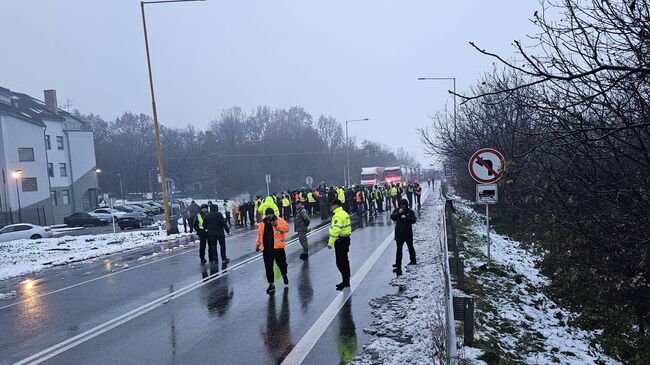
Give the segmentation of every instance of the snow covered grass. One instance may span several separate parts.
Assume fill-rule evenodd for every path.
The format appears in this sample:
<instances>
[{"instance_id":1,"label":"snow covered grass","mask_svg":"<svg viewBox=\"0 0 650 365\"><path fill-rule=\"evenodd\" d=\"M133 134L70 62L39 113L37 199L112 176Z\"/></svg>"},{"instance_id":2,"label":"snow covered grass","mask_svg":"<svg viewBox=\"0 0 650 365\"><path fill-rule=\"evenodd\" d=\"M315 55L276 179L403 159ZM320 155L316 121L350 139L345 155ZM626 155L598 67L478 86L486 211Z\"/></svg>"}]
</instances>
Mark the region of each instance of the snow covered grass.
<instances>
[{"instance_id":1,"label":"snow covered grass","mask_svg":"<svg viewBox=\"0 0 650 365\"><path fill-rule=\"evenodd\" d=\"M378 364L426 364L443 363L439 357L443 354L435 349L444 348L444 280L442 274L442 267L440 247L440 217L442 205L433 198L437 194L432 194L423 207L422 214L414 230L414 242L418 258L418 265L407 268L403 276L393 279L390 284L398 288L398 292L371 301L372 313L377 319L364 331L374 336L355 359L352 363L365 365Z\"/></svg>"},{"instance_id":2,"label":"snow covered grass","mask_svg":"<svg viewBox=\"0 0 650 365\"><path fill-rule=\"evenodd\" d=\"M157 244L186 234L167 236L159 231L137 231L135 232L116 233L93 235L67 236L35 240L25 239L0 243L0 280L35 272L47 268L93 258L134 248Z\"/></svg>"},{"instance_id":3,"label":"snow covered grass","mask_svg":"<svg viewBox=\"0 0 650 365\"><path fill-rule=\"evenodd\" d=\"M550 281L536 268L541 259L540 254L523 249L521 244L491 230L491 264L487 265L485 217L477 213L470 207L471 203L457 198L454 203L457 211L458 232L466 267L465 291L475 296L476 303L475 348L462 348L461 353L470 364L619 364L619 362L605 355L593 340L598 331L587 331L568 325L576 315L560 307L544 293Z\"/></svg>"}]
</instances>

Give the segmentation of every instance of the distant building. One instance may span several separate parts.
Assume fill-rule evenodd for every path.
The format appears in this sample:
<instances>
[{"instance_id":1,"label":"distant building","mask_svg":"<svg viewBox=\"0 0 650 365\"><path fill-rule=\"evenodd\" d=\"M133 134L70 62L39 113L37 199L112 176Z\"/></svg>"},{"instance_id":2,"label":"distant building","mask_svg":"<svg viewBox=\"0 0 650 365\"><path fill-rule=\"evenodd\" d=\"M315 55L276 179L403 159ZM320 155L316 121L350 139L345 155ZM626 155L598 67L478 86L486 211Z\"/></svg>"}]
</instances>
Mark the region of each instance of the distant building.
<instances>
[{"instance_id":1,"label":"distant building","mask_svg":"<svg viewBox=\"0 0 650 365\"><path fill-rule=\"evenodd\" d=\"M98 186L95 171L96 165L93 133L87 123L69 113L58 108L55 90L44 90L45 103L26 94L19 93L0 87L0 165L2 176L2 188L0 192L0 226L20 221L46 225L62 223L64 217L75 212L86 211L96 207L98 202Z\"/></svg>"}]
</instances>

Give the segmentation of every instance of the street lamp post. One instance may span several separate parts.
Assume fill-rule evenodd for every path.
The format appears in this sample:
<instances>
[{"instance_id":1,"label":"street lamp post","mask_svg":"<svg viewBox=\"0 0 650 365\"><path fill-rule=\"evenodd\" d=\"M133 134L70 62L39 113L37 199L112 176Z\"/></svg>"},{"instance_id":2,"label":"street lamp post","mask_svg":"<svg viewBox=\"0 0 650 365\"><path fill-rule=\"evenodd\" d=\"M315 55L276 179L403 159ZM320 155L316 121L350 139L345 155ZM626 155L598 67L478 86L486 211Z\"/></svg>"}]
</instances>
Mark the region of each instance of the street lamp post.
<instances>
[{"instance_id":1,"label":"street lamp post","mask_svg":"<svg viewBox=\"0 0 650 365\"><path fill-rule=\"evenodd\" d=\"M349 188L350 184L350 170L349 151L349 146L348 127L348 123L352 122L363 121L367 121L370 119L368 118L362 118L364 119L347 120L345 121L346 129L346 155L347 175L347 185Z\"/></svg>"},{"instance_id":2,"label":"street lamp post","mask_svg":"<svg viewBox=\"0 0 650 365\"><path fill-rule=\"evenodd\" d=\"M122 178L121 173L118 173L119 180L120 190L120 196L122 201L124 201L124 196L123 189Z\"/></svg>"},{"instance_id":3,"label":"street lamp post","mask_svg":"<svg viewBox=\"0 0 650 365\"><path fill-rule=\"evenodd\" d=\"M170 220L170 214L169 203L166 186L163 155L160 140L160 130L157 113L151 65L151 58L149 49L147 28L146 28L145 5L150 4L172 3L204 1L206 0L159 0L157 1L141 1L141 10L143 27L148 69L152 107L156 146L161 183L165 220L167 232L168 234L173 233L172 226Z\"/></svg>"},{"instance_id":4,"label":"street lamp post","mask_svg":"<svg viewBox=\"0 0 650 365\"><path fill-rule=\"evenodd\" d=\"M99 198L100 192L98 180L99 174L103 171L99 168L95 168L94 171L95 178L96 184L96 201L98 207L99 205Z\"/></svg>"},{"instance_id":5,"label":"street lamp post","mask_svg":"<svg viewBox=\"0 0 650 365\"><path fill-rule=\"evenodd\" d=\"M456 89L456 78L454 77L421 77L417 79L420 81L453 81L453 91L454 113L454 141L456 141L457 135L457 112Z\"/></svg>"},{"instance_id":6,"label":"street lamp post","mask_svg":"<svg viewBox=\"0 0 650 365\"><path fill-rule=\"evenodd\" d=\"M19 180L23 172L22 170L15 170L12 174L12 175L16 180L16 190L17 194L18 210L18 215L19 223L22 223L22 213L20 197L19 184Z\"/></svg>"}]
</instances>

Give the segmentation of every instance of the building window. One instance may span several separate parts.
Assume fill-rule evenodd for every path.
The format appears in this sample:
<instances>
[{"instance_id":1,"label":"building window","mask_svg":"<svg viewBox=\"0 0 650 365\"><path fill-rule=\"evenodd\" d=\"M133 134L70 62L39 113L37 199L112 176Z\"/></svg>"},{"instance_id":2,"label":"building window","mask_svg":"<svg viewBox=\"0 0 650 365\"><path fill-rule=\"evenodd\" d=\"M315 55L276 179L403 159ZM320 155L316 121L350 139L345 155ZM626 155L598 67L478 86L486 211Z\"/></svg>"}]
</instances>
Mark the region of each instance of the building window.
<instances>
[{"instance_id":1,"label":"building window","mask_svg":"<svg viewBox=\"0 0 650 365\"><path fill-rule=\"evenodd\" d=\"M57 198L56 191L52 191L50 192L52 205L56 207L58 205L57 202Z\"/></svg>"},{"instance_id":2,"label":"building window","mask_svg":"<svg viewBox=\"0 0 650 365\"><path fill-rule=\"evenodd\" d=\"M59 164L60 172L60 176L63 177L67 177L67 168L66 163L61 163Z\"/></svg>"},{"instance_id":3,"label":"building window","mask_svg":"<svg viewBox=\"0 0 650 365\"><path fill-rule=\"evenodd\" d=\"M62 190L61 192L62 204L65 205L69 205L69 191L67 190Z\"/></svg>"},{"instance_id":4,"label":"building window","mask_svg":"<svg viewBox=\"0 0 650 365\"><path fill-rule=\"evenodd\" d=\"M47 150L51 150L51 146L50 135L45 135L45 145Z\"/></svg>"},{"instance_id":5,"label":"building window","mask_svg":"<svg viewBox=\"0 0 650 365\"><path fill-rule=\"evenodd\" d=\"M57 149L59 150L63 150L64 148L63 136L57 136L56 139L57 145Z\"/></svg>"},{"instance_id":6,"label":"building window","mask_svg":"<svg viewBox=\"0 0 650 365\"><path fill-rule=\"evenodd\" d=\"M53 163L48 163L47 165L48 169L48 173L49 177L54 177Z\"/></svg>"},{"instance_id":7,"label":"building window","mask_svg":"<svg viewBox=\"0 0 650 365\"><path fill-rule=\"evenodd\" d=\"M33 148L18 148L19 161L22 162L33 162L34 160L34 152Z\"/></svg>"},{"instance_id":8,"label":"building window","mask_svg":"<svg viewBox=\"0 0 650 365\"><path fill-rule=\"evenodd\" d=\"M37 182L37 178L33 177L25 177L27 178L22 178L21 183L22 181L22 191L25 192L33 192L38 191Z\"/></svg>"}]
</instances>

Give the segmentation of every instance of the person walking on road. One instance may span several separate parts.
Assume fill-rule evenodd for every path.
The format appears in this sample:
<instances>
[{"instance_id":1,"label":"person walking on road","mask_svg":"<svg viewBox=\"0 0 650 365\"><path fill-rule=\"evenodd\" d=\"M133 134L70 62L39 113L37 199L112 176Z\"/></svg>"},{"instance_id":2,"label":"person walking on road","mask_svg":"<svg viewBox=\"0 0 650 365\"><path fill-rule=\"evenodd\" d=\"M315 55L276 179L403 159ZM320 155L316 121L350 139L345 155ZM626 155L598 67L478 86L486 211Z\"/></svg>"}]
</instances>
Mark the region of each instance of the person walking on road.
<instances>
[{"instance_id":1,"label":"person walking on road","mask_svg":"<svg viewBox=\"0 0 650 365\"><path fill-rule=\"evenodd\" d=\"M402 275L402 252L404 243L406 243L408 248L410 259L409 265L416 265L416 255L413 243L413 234L412 225L416 223L417 219L414 211L408 207L408 200L402 198L399 203L399 207L392 212L391 219L396 222L395 227L395 238L397 246L396 259L393 272L395 272L398 276Z\"/></svg>"},{"instance_id":2,"label":"person walking on road","mask_svg":"<svg viewBox=\"0 0 650 365\"><path fill-rule=\"evenodd\" d=\"M287 265L285 249L286 245L285 236L289 229L287 222L283 219L276 216L275 211L272 207L267 207L264 212L265 216L257 227L256 248L257 253L262 250L266 276L269 285L266 291L268 295L275 291L274 280L274 269L273 264L276 263L280 270L285 285L288 285L287 269Z\"/></svg>"},{"instance_id":3,"label":"person walking on road","mask_svg":"<svg viewBox=\"0 0 650 365\"><path fill-rule=\"evenodd\" d=\"M350 244L350 238L352 231L351 221L348 213L343 210L341 201L336 199L331 203L331 208L334 214L331 223L329 230L329 234L328 249L335 248L336 263L337 267L341 274L342 282L335 286L338 291L350 286L350 268L348 255Z\"/></svg>"},{"instance_id":4,"label":"person walking on road","mask_svg":"<svg viewBox=\"0 0 650 365\"><path fill-rule=\"evenodd\" d=\"M227 199L226 201L225 199L223 205L226 224L227 224L229 228L231 227L230 216L231 213Z\"/></svg>"},{"instance_id":5,"label":"person walking on road","mask_svg":"<svg viewBox=\"0 0 650 365\"><path fill-rule=\"evenodd\" d=\"M188 208L188 212L189 218L188 217L190 228L190 233L192 233L194 229L195 224L195 220L197 216L201 211L201 209L198 204L194 201L191 201L191 203Z\"/></svg>"},{"instance_id":6,"label":"person walking on road","mask_svg":"<svg viewBox=\"0 0 650 365\"><path fill-rule=\"evenodd\" d=\"M420 210L421 208L421 202L422 188L419 183L415 183L415 196L417 205L417 209Z\"/></svg>"},{"instance_id":7,"label":"person walking on road","mask_svg":"<svg viewBox=\"0 0 650 365\"><path fill-rule=\"evenodd\" d=\"M226 244L224 231L230 234L230 231L222 214L218 211L218 207L214 204L213 209L215 209L204 216L204 225L208 235L208 251L209 261L213 263L217 262L218 258L217 251L217 243L219 244L221 257L223 263L227 263L230 261L227 257L226 252Z\"/></svg>"},{"instance_id":8,"label":"person walking on road","mask_svg":"<svg viewBox=\"0 0 650 365\"><path fill-rule=\"evenodd\" d=\"M409 207L410 208L414 207L413 206L413 200L414 188L413 184L409 182L406 188L406 194L408 199Z\"/></svg>"},{"instance_id":9,"label":"person walking on road","mask_svg":"<svg viewBox=\"0 0 650 365\"><path fill-rule=\"evenodd\" d=\"M299 202L297 206L298 211L295 220L294 224L294 228L298 235L300 243L303 249L303 253L300 255L300 259L308 259L308 244L307 235L308 227L310 223L310 219L304 206Z\"/></svg>"},{"instance_id":10,"label":"person walking on road","mask_svg":"<svg viewBox=\"0 0 650 365\"><path fill-rule=\"evenodd\" d=\"M206 245L208 241L208 233L204 226L204 218L208 211L208 205L206 204L201 205L199 213L195 217L193 223L194 229L195 229L200 241L199 254L200 260L202 264L206 264L205 253ZM196 202L191 202L194 204Z\"/></svg>"}]
</instances>

